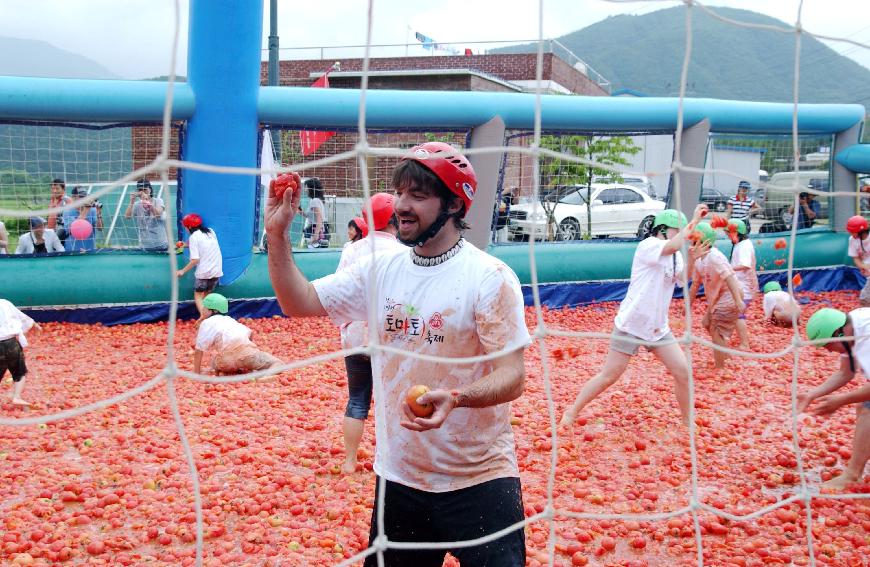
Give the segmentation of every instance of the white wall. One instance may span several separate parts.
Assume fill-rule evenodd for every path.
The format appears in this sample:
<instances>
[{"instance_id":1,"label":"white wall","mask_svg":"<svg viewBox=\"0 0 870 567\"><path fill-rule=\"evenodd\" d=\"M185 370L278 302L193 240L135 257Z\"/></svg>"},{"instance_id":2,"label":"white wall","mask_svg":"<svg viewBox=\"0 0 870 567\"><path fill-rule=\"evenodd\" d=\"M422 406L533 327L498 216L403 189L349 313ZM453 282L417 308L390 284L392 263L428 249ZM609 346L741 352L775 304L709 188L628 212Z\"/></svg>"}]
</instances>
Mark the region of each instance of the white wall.
<instances>
[{"instance_id":1,"label":"white wall","mask_svg":"<svg viewBox=\"0 0 870 567\"><path fill-rule=\"evenodd\" d=\"M673 135L647 135L645 136L632 136L633 143L642 150L636 154L628 157L629 165L616 167L623 173L633 173L645 175L649 178L655 190L656 196L665 197L668 191L670 176L669 170L673 156Z\"/></svg>"},{"instance_id":2,"label":"white wall","mask_svg":"<svg viewBox=\"0 0 870 567\"><path fill-rule=\"evenodd\" d=\"M757 188L759 184L759 171L762 154L756 151L746 151L718 148L711 143L708 148L705 172L703 179L703 187L716 189L727 195L735 195L739 181L746 180L750 182L753 188ZM715 169L734 173L726 173L722 171L711 171Z\"/></svg>"}]
</instances>

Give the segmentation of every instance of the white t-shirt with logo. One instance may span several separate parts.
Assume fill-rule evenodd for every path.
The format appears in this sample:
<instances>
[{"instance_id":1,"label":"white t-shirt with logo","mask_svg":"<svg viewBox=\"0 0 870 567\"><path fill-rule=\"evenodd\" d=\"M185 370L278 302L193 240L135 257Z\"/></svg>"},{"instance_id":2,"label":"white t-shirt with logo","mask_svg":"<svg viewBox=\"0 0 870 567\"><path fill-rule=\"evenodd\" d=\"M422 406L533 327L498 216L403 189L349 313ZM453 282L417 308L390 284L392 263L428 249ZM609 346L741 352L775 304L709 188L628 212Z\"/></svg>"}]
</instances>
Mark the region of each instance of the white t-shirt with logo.
<instances>
[{"instance_id":1,"label":"white t-shirt with logo","mask_svg":"<svg viewBox=\"0 0 870 567\"><path fill-rule=\"evenodd\" d=\"M853 327L853 335L857 337L855 341L851 346L852 353L856 364L856 372L860 369L864 372L865 380L870 381L870 308L860 308L852 311L848 314ZM840 356L848 358L847 353Z\"/></svg>"},{"instance_id":2,"label":"white t-shirt with logo","mask_svg":"<svg viewBox=\"0 0 870 567\"><path fill-rule=\"evenodd\" d=\"M211 315L200 324L196 339L195 349L202 351L217 351L251 343L250 338L251 330L231 317L224 315Z\"/></svg>"},{"instance_id":3,"label":"white t-shirt with logo","mask_svg":"<svg viewBox=\"0 0 870 567\"><path fill-rule=\"evenodd\" d=\"M752 299L759 289L758 279L756 271L756 256L754 246L750 239L745 239L734 246L731 256L731 265L734 269L736 278L743 293L744 300L748 300ZM745 267L750 268L747 270L737 270L738 267Z\"/></svg>"},{"instance_id":4,"label":"white t-shirt with logo","mask_svg":"<svg viewBox=\"0 0 870 567\"><path fill-rule=\"evenodd\" d=\"M626 296L621 303L615 321L616 329L647 341L658 341L670 333L668 313L675 286L679 281L685 266L682 255L679 251L672 255L661 256L662 250L668 241L654 237L649 237L639 243L633 258L630 281Z\"/></svg>"},{"instance_id":5,"label":"white t-shirt with logo","mask_svg":"<svg viewBox=\"0 0 870 567\"><path fill-rule=\"evenodd\" d=\"M373 279L369 269L374 258L370 256L338 272L313 282L322 305L336 324L365 319L370 296L375 303L380 343L409 352L454 358L468 357L529 345L530 338L525 322L523 298L518 278L507 265L466 242L455 256L436 266L423 267L413 264L409 250L397 250L393 255L376 257ZM468 363L423 361L400 354L377 351L372 358L375 405L376 439L375 472L389 480L417 489L432 492L454 491L498 478L519 477L509 403L483 408L455 408L440 428L416 433L399 425L404 416L402 406L407 389L419 383L434 389L452 390L466 387L492 371L492 362Z\"/></svg>"},{"instance_id":6,"label":"white t-shirt with logo","mask_svg":"<svg viewBox=\"0 0 870 567\"><path fill-rule=\"evenodd\" d=\"M867 263L870 261L870 236L862 240L861 240L851 235L848 242L848 256L854 258L859 258L862 262Z\"/></svg>"},{"instance_id":7,"label":"white t-shirt with logo","mask_svg":"<svg viewBox=\"0 0 870 567\"><path fill-rule=\"evenodd\" d=\"M213 229L209 229L211 233L207 234L200 230L193 231L189 238L190 259L199 259L195 272L196 279L209 279L221 277L223 275L222 268L222 257L221 252L216 234Z\"/></svg>"},{"instance_id":8,"label":"white t-shirt with logo","mask_svg":"<svg viewBox=\"0 0 870 567\"><path fill-rule=\"evenodd\" d=\"M771 291L764 294L763 303L763 310L765 319L771 318L776 307L785 307L790 305L792 301L791 298L787 292L780 290L775 291Z\"/></svg>"},{"instance_id":9,"label":"white t-shirt with logo","mask_svg":"<svg viewBox=\"0 0 870 567\"><path fill-rule=\"evenodd\" d=\"M343 248L337 270L342 270L373 254L379 258L393 253L400 250L409 250L409 248L398 241L394 235L380 231L374 231L366 237L355 242L350 242ZM368 327L366 321L354 321L340 327L342 348L352 348L366 345L368 341Z\"/></svg>"},{"instance_id":10,"label":"white t-shirt with logo","mask_svg":"<svg viewBox=\"0 0 870 567\"><path fill-rule=\"evenodd\" d=\"M701 276L704 286L704 291L710 308L714 307L709 302L712 297L717 297L716 306L723 307L731 307L735 305L734 299L727 285L727 278L736 275L728 260L722 252L716 248L712 248L706 255L695 262L695 277Z\"/></svg>"}]
</instances>

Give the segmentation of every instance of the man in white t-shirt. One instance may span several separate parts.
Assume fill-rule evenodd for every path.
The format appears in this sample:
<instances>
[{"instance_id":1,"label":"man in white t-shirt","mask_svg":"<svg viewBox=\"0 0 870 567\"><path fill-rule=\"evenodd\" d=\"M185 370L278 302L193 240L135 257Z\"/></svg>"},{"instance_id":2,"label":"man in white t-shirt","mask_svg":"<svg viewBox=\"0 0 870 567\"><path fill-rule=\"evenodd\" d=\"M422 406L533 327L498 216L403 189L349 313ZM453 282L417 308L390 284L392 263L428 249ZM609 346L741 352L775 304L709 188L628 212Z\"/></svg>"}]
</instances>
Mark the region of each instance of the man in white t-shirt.
<instances>
[{"instance_id":1,"label":"man in white t-shirt","mask_svg":"<svg viewBox=\"0 0 870 567\"><path fill-rule=\"evenodd\" d=\"M392 173L399 240L414 248L387 255L367 258L310 284L292 260L292 252L282 237L298 208L299 192L286 192L280 202L271 192L266 207L266 227L270 242L269 273L282 311L291 316L329 316L339 324L366 318L376 326L378 342L400 352L372 350L376 432L375 471L379 479L373 510L384 497L383 531L390 541L459 541L485 536L524 520L514 439L510 423L510 402L523 394L525 375L523 353L530 340L525 321L523 299L518 278L508 266L465 241L460 235L478 183L471 165L464 156L447 143L429 142L411 149L413 156L403 159ZM525 566L524 530L517 529L487 544L438 550L384 550L385 565L441 566L447 550L465 565ZM416 399L416 404L431 404L434 412L428 417L415 416L405 399L410 386L423 383L432 390ZM483 362L458 362L454 359L499 353L499 357ZM448 361L432 362L407 355L450 357ZM380 532L373 511L370 544ZM377 553L366 558L366 567L377 565Z\"/></svg>"},{"instance_id":2,"label":"man in white t-shirt","mask_svg":"<svg viewBox=\"0 0 870 567\"><path fill-rule=\"evenodd\" d=\"M830 351L840 353L840 367L820 386L799 394L797 400L797 411L802 412L814 403L813 412L818 415L828 416L844 405L856 404L856 418L851 455L845 470L838 476L825 483L823 487L834 490L843 490L850 484L861 480L865 466L870 456L870 383L866 382L870 377L870 308L860 308L847 313L831 308L821 308L812 315L805 326L808 340L828 339L830 341L817 345ZM859 369L865 374L865 384L860 387L841 394L831 395L852 380Z\"/></svg>"},{"instance_id":3,"label":"man in white t-shirt","mask_svg":"<svg viewBox=\"0 0 870 567\"><path fill-rule=\"evenodd\" d=\"M848 219L846 226L847 230L850 234L848 245L848 255L852 258L855 265L867 280L859 295L860 304L864 307L870 306L870 226L865 218L859 215L856 215Z\"/></svg>"},{"instance_id":4,"label":"man in white t-shirt","mask_svg":"<svg viewBox=\"0 0 870 567\"><path fill-rule=\"evenodd\" d=\"M346 406L342 425L345 454L342 470L346 475L355 472L357 467L357 455L364 429L364 421L368 416L373 390L372 368L370 356L366 354L355 354L344 357L348 382L348 402ZM394 213L394 195L385 193L376 193L370 198L373 218L371 223L366 223L374 228L365 238L349 243L343 249L337 270L343 270L372 255L382 256L409 249L397 240L396 236L398 228ZM368 343L368 327L365 319L346 323L340 327L342 348L347 349L364 346ZM362 216L366 215L367 207L363 206Z\"/></svg>"},{"instance_id":5,"label":"man in white t-shirt","mask_svg":"<svg viewBox=\"0 0 870 567\"><path fill-rule=\"evenodd\" d=\"M655 354L674 378L676 396L683 421L687 425L689 413L688 367L685 355L670 331L668 314L675 286L685 281L685 265L680 249L707 210L706 204L696 206L691 222L687 222L685 215L673 209L666 209L655 216L651 236L640 242L634 254L628 291L618 310L606 360L598 374L583 385L575 401L566 411L561 421L562 426L570 425L585 406L618 380L624 373L632 356L638 352L640 345L637 341L647 341L646 348ZM692 272L697 255L708 248L710 244L699 243L689 248L688 273Z\"/></svg>"},{"instance_id":6,"label":"man in white t-shirt","mask_svg":"<svg viewBox=\"0 0 870 567\"><path fill-rule=\"evenodd\" d=\"M734 271L742 293L744 303L747 308L759 290L758 279L756 269L756 257L754 245L749 237L747 224L741 220L731 220L736 227L735 232L737 241L732 248L730 262ZM746 320L746 310L739 315L736 327L739 339L739 348L746 351L750 350L749 338Z\"/></svg>"},{"instance_id":7,"label":"man in white t-shirt","mask_svg":"<svg viewBox=\"0 0 870 567\"><path fill-rule=\"evenodd\" d=\"M764 296L763 301L763 310L765 319L777 325L785 327L793 327L795 321L799 320L801 312L801 308L787 292L783 291L780 284L774 280L766 283L763 289Z\"/></svg>"},{"instance_id":8,"label":"man in white t-shirt","mask_svg":"<svg viewBox=\"0 0 870 567\"><path fill-rule=\"evenodd\" d=\"M200 374L203 355L209 351L213 354L212 367L216 374L245 374L281 365L282 361L270 354L259 350L251 340L251 330L228 315L228 301L225 296L217 293L211 293L202 300L209 315L199 326L196 339L194 357L194 372Z\"/></svg>"},{"instance_id":9,"label":"man in white t-shirt","mask_svg":"<svg viewBox=\"0 0 870 567\"><path fill-rule=\"evenodd\" d=\"M716 233L709 223L699 223L698 230L702 236L702 242L710 246L709 251L698 258L695 263L689 296L694 300L702 282L704 286L707 309L702 320L702 326L708 330L714 343L721 347L727 347L740 315L746 308L736 275L728 260L721 251L712 246L716 239ZM723 350L713 349L714 368L724 368L727 355Z\"/></svg>"}]
</instances>

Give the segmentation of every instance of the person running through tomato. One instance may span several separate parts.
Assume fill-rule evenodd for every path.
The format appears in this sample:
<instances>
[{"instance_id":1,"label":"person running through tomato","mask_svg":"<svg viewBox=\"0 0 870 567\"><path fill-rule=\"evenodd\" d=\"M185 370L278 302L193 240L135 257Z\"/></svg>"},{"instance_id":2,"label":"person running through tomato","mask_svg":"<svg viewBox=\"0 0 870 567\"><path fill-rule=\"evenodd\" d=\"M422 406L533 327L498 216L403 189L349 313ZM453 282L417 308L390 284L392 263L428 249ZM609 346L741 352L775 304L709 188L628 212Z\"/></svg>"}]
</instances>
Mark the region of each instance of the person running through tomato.
<instances>
[{"instance_id":1,"label":"person running through tomato","mask_svg":"<svg viewBox=\"0 0 870 567\"><path fill-rule=\"evenodd\" d=\"M862 216L856 215L849 218L846 224L847 231L850 235L848 243L848 255L852 258L854 263L866 281L859 295L859 299L861 307L870 307L870 227L867 220Z\"/></svg>"},{"instance_id":2,"label":"person running through tomato","mask_svg":"<svg viewBox=\"0 0 870 567\"><path fill-rule=\"evenodd\" d=\"M510 402L523 394L525 379L523 351L530 342L519 279L507 265L463 239L464 218L474 199L478 183L472 165L458 150L442 142L428 142L413 148L394 170L392 175L399 240L412 248L369 257L322 279L309 282L295 264L291 249L282 239L297 210L300 194L287 192L280 201L271 192L266 207L266 225L270 240L269 271L275 293L285 314L295 317L328 315L338 324L366 319L377 326L372 335L391 350L372 349L376 434L375 474L386 482L377 481L369 542L374 545L381 529L391 542L451 542L485 536L521 522L524 517L515 445L510 423ZM441 567L447 550L464 565L493 565L519 567L526 565L524 532L520 527L488 543L448 549L383 550L385 566ZM432 390L411 401L433 407L430 417L415 416L405 398L409 389L421 383ZM454 360L492 354L492 360L468 362ZM415 358L408 354L447 357L439 362ZM378 553L365 558L366 567L378 565ZM376 513L383 498L384 522L380 527Z\"/></svg>"},{"instance_id":3,"label":"person running through tomato","mask_svg":"<svg viewBox=\"0 0 870 567\"><path fill-rule=\"evenodd\" d=\"M844 471L836 477L824 483L822 487L833 490L843 490L850 484L860 481L866 464L870 456L870 382L870 326L870 308L859 308L847 313L833 308L821 308L811 316L806 325L807 340L824 340L819 346L829 351L839 353L839 368L822 384L810 390L802 392L797 396L797 412L802 412L812 406L811 411L820 416L829 416L844 406L854 404L856 408L856 416L851 455ZM864 384L847 392L835 394L853 379L859 370L864 374L865 380Z\"/></svg>"},{"instance_id":4,"label":"person running through tomato","mask_svg":"<svg viewBox=\"0 0 870 567\"><path fill-rule=\"evenodd\" d=\"M203 300L203 306L208 315L199 326L196 338L194 356L194 372L201 373L203 355L208 352L213 354L211 365L215 373L224 375L241 374L263 370L283 364L281 360L267 352L261 351L251 339L252 333L251 329L237 321L228 315L229 304L226 297L217 293L209 293Z\"/></svg>"},{"instance_id":5,"label":"person running through tomato","mask_svg":"<svg viewBox=\"0 0 870 567\"><path fill-rule=\"evenodd\" d=\"M182 224L190 234L188 243L190 259L187 265L177 271L176 276L181 277L195 267L194 299L199 313L198 324L205 320L209 315L203 304L204 297L216 288L222 275L222 255L217 236L213 229L209 228L203 224L203 220L197 213L190 213L183 217Z\"/></svg>"},{"instance_id":6,"label":"person running through tomato","mask_svg":"<svg viewBox=\"0 0 870 567\"><path fill-rule=\"evenodd\" d=\"M33 405L23 399L22 395L28 370L25 358L24 349L28 344L25 334L32 328L43 330L39 324L16 308L12 303L5 299L0 299L0 380L8 370L13 380L12 403L18 406L28 406Z\"/></svg>"},{"instance_id":7,"label":"person running through tomato","mask_svg":"<svg viewBox=\"0 0 870 567\"><path fill-rule=\"evenodd\" d=\"M763 300L763 310L765 319L779 326L788 327L793 327L795 321L799 321L801 309L797 303L787 292L783 291L781 285L775 281L769 281L763 288L764 297Z\"/></svg>"},{"instance_id":8,"label":"person running through tomato","mask_svg":"<svg viewBox=\"0 0 870 567\"><path fill-rule=\"evenodd\" d=\"M685 214L673 209L666 209L655 215L651 235L639 243L634 253L628 290L618 310L610 340L610 346L604 365L595 376L584 384L572 405L566 410L561 420L562 426L570 426L585 406L620 379L632 358L639 350L641 341L647 342L644 346L659 359L674 379L675 392L683 423L688 425L689 415L688 366L685 354L671 332L668 320L668 312L676 285L683 285L686 273L692 273L697 257L708 248L708 244L698 243L689 248L688 267L684 262L680 249L707 211L706 205L701 204L696 207L692 220L688 223Z\"/></svg>"},{"instance_id":9,"label":"person running through tomato","mask_svg":"<svg viewBox=\"0 0 870 567\"><path fill-rule=\"evenodd\" d=\"M756 268L756 256L754 246L749 236L748 226L743 220L730 220L737 227L734 231L737 241L732 247L730 258L730 265L734 271L742 293L745 309L738 317L736 328L739 339L739 348L746 351L750 350L749 336L746 319L746 311L759 290L759 286Z\"/></svg>"},{"instance_id":10,"label":"person running through tomato","mask_svg":"<svg viewBox=\"0 0 870 567\"><path fill-rule=\"evenodd\" d=\"M366 354L355 354L344 357L348 383L348 398L342 426L345 455L342 470L346 475L356 471L358 450L364 431L364 423L368 416L373 387L372 366L370 356ZM373 232L366 231L365 238L349 243L343 249L337 270L342 270L374 254L379 255L389 254L407 247L398 241L396 237L398 227L394 212L394 196L387 193L375 193L371 198ZM364 346L368 343L368 327L365 319L344 324L340 327L342 349L348 349ZM362 217L355 219L360 226L369 226ZM361 214L366 214L367 207L365 205Z\"/></svg>"},{"instance_id":11,"label":"person running through tomato","mask_svg":"<svg viewBox=\"0 0 870 567\"><path fill-rule=\"evenodd\" d=\"M696 261L689 296L694 299L703 281L707 308L701 323L709 332L714 344L727 349L731 337L737 325L739 315L745 311L746 305L735 273L728 260L723 253L713 246L716 239L716 231L707 223L699 223L698 230L702 235L702 241L710 247L709 251ZM723 369L728 356L723 350L713 349L714 368Z\"/></svg>"}]
</instances>

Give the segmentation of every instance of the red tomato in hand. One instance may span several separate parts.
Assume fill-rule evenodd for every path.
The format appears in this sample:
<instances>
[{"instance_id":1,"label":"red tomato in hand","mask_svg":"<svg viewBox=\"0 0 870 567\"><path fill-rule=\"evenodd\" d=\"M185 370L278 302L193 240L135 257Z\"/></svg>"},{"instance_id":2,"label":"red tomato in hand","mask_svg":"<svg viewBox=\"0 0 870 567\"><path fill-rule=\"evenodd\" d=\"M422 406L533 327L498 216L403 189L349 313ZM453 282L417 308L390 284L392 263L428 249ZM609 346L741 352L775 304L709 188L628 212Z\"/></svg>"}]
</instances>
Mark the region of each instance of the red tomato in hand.
<instances>
[{"instance_id":1,"label":"red tomato in hand","mask_svg":"<svg viewBox=\"0 0 870 567\"><path fill-rule=\"evenodd\" d=\"M434 411L434 407L431 403L421 404L417 402L418 398L430 391L428 387L424 385L417 385L410 387L406 394L406 401L414 415L425 418L431 416Z\"/></svg>"}]
</instances>

